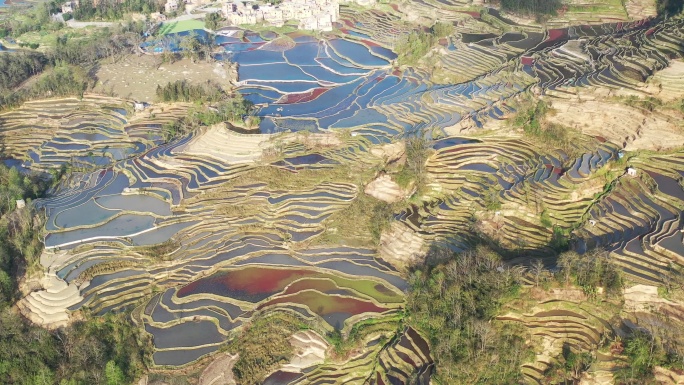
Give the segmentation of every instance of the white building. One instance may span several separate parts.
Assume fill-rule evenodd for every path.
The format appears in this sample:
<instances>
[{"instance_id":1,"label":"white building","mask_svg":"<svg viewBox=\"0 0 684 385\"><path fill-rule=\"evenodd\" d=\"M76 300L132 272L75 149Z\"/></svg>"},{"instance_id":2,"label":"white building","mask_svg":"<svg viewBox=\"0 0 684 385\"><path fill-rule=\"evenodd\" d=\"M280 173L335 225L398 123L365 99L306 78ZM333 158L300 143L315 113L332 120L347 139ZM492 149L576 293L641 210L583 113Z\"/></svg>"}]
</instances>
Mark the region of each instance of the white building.
<instances>
[{"instance_id":1,"label":"white building","mask_svg":"<svg viewBox=\"0 0 684 385\"><path fill-rule=\"evenodd\" d=\"M178 0L167 0L165 4L165 11L166 13L170 13L175 11L177 10L179 6L178 4Z\"/></svg>"},{"instance_id":2,"label":"white building","mask_svg":"<svg viewBox=\"0 0 684 385\"><path fill-rule=\"evenodd\" d=\"M78 0L70 0L72 1L68 1L62 5L61 9L62 13L68 14L69 13L73 13L73 11L77 8L79 4Z\"/></svg>"},{"instance_id":3,"label":"white building","mask_svg":"<svg viewBox=\"0 0 684 385\"><path fill-rule=\"evenodd\" d=\"M331 31L333 28L333 24L339 17L339 5L338 0L286 0L278 5L267 4L261 5L255 5L238 1L225 3L222 8L223 14L230 24L235 25L265 23L276 26L282 26L287 20L295 20L299 21L299 29Z\"/></svg>"}]
</instances>

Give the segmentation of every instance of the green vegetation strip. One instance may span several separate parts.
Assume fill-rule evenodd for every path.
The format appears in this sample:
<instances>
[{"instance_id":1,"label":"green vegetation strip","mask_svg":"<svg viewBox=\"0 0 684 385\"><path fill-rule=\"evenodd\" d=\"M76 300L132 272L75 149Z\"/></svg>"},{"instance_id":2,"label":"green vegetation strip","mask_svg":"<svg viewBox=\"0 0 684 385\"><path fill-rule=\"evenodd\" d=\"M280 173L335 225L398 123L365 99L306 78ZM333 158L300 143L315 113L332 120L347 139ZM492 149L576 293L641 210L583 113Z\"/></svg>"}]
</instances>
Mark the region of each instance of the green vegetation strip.
<instances>
[{"instance_id":1,"label":"green vegetation strip","mask_svg":"<svg viewBox=\"0 0 684 385\"><path fill-rule=\"evenodd\" d=\"M175 33L184 32L198 29L203 30L205 27L205 22L198 20L192 19L188 20L169 22L165 23L160 27L159 34L164 35Z\"/></svg>"}]
</instances>

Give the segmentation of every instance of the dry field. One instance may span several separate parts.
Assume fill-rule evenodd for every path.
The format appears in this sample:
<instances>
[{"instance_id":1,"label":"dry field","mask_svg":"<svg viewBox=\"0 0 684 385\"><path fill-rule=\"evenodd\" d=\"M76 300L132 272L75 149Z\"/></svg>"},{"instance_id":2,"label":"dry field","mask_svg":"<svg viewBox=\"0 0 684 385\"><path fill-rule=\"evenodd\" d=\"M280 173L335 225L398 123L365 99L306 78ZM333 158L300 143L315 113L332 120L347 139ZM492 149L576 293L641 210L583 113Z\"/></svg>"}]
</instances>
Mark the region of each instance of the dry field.
<instances>
[{"instance_id":1,"label":"dry field","mask_svg":"<svg viewBox=\"0 0 684 385\"><path fill-rule=\"evenodd\" d=\"M155 92L157 85L164 84L178 80L186 80L196 83L212 80L228 89L235 78L235 73L228 63L221 63L193 62L189 59L182 59L171 64L167 63L161 63L161 57L144 55L140 56L130 55L121 60L111 64L108 60L100 64L95 73L98 80L94 92L103 93L140 101L152 102L155 98Z\"/></svg>"}]
</instances>

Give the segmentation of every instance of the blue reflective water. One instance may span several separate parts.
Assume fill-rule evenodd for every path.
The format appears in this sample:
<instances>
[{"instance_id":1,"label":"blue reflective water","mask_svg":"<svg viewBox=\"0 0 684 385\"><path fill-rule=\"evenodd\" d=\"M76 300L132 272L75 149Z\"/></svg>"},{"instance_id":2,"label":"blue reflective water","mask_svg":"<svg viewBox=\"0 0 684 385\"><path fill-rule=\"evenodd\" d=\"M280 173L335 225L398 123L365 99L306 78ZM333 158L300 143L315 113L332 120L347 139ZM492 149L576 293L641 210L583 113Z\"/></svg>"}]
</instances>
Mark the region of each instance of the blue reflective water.
<instances>
[{"instance_id":1,"label":"blue reflective water","mask_svg":"<svg viewBox=\"0 0 684 385\"><path fill-rule=\"evenodd\" d=\"M268 63L270 64L254 65L240 65L238 68L238 77L240 81L251 80L270 80L275 81L279 80L296 81L316 81L314 77L307 75L298 67L284 63Z\"/></svg>"},{"instance_id":2,"label":"blue reflective water","mask_svg":"<svg viewBox=\"0 0 684 385\"><path fill-rule=\"evenodd\" d=\"M390 63L386 60L382 59L370 53L369 49L364 45L343 39L332 39L329 43L332 48L343 57L364 66L384 66Z\"/></svg>"}]
</instances>

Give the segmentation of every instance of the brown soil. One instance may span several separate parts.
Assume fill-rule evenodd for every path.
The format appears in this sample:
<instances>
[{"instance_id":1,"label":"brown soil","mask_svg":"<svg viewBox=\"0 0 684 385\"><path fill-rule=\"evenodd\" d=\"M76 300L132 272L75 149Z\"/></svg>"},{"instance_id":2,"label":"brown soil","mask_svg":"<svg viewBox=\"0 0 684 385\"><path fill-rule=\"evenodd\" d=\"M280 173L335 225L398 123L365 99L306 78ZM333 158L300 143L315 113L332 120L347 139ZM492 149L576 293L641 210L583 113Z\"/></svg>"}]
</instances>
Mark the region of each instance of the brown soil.
<instances>
[{"instance_id":1,"label":"brown soil","mask_svg":"<svg viewBox=\"0 0 684 385\"><path fill-rule=\"evenodd\" d=\"M232 385L236 384L233 375L232 369L239 356L228 353L224 353L220 355L205 368L200 377L198 384L201 385Z\"/></svg>"},{"instance_id":2,"label":"brown soil","mask_svg":"<svg viewBox=\"0 0 684 385\"><path fill-rule=\"evenodd\" d=\"M385 174L375 179L366 185L364 192L369 195L379 200L390 203L394 203L402 200L407 195L396 182L393 181L389 175Z\"/></svg>"},{"instance_id":3,"label":"brown soil","mask_svg":"<svg viewBox=\"0 0 684 385\"><path fill-rule=\"evenodd\" d=\"M391 224L390 229L384 232L381 236L380 246L378 251L381 258L391 264L398 269L401 270L413 262L423 257L423 251L424 241L422 237L402 223L396 221Z\"/></svg>"},{"instance_id":4,"label":"brown soil","mask_svg":"<svg viewBox=\"0 0 684 385\"><path fill-rule=\"evenodd\" d=\"M574 99L553 99L551 105L553 111L548 118L552 122L576 129L584 134L592 136L600 136L608 140L621 145L628 150L658 150L681 146L684 141L684 131L675 117L661 112L654 113L635 107L631 107L619 101L601 100L590 93L583 92L580 96L580 100Z\"/></svg>"}]
</instances>

